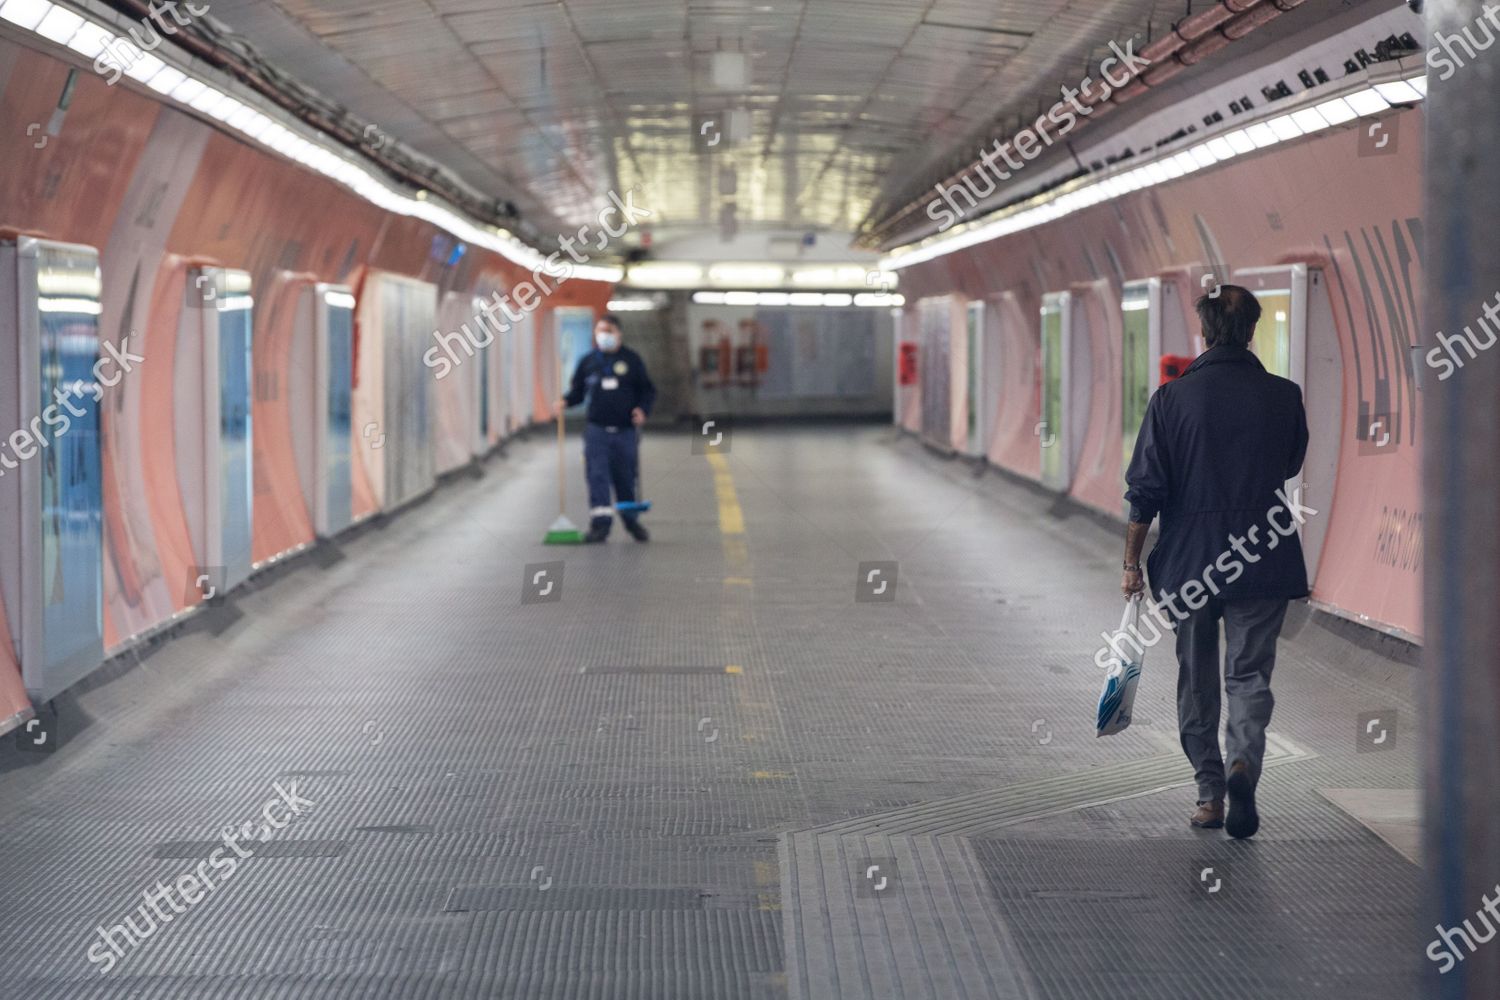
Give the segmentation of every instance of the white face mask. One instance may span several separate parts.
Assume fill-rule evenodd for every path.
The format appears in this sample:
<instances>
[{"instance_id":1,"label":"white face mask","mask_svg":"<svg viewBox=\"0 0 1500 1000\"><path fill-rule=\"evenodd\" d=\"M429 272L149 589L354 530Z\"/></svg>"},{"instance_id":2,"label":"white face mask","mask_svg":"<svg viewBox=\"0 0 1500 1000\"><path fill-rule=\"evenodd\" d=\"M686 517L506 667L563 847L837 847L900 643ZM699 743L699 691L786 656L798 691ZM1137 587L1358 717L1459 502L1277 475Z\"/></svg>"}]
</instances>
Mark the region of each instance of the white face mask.
<instances>
[{"instance_id":1,"label":"white face mask","mask_svg":"<svg viewBox=\"0 0 1500 1000\"><path fill-rule=\"evenodd\" d=\"M604 333L602 332L597 335L597 344L600 350L607 353L611 353L619 349L621 343L621 339L619 335L614 333Z\"/></svg>"}]
</instances>

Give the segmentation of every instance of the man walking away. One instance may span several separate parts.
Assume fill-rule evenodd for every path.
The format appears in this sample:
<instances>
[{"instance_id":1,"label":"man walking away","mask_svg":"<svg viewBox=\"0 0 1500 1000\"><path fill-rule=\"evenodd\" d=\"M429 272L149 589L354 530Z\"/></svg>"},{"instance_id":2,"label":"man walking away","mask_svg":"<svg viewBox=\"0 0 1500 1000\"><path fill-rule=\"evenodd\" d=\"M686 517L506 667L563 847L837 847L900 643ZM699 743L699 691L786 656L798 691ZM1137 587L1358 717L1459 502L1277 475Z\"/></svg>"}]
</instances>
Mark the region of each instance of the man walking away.
<instances>
[{"instance_id":1,"label":"man walking away","mask_svg":"<svg viewBox=\"0 0 1500 1000\"><path fill-rule=\"evenodd\" d=\"M1190 821L1195 828L1225 828L1232 838L1252 837L1260 825L1255 798L1274 701L1270 687L1277 640L1290 599L1308 596L1309 590L1299 536L1269 530L1275 512L1285 508L1285 483L1300 472L1309 438L1300 389L1294 382L1267 373L1248 347L1262 309L1249 289L1226 285L1195 303L1207 348L1177 380L1158 388L1149 403L1126 476L1130 509L1122 588L1128 600L1143 592L1140 556L1151 521L1160 515L1160 535L1147 564L1154 595L1175 616L1180 742L1196 773L1198 806ZM1225 743L1230 763L1227 778L1219 741L1220 685L1219 621L1226 635L1223 686L1230 703Z\"/></svg>"},{"instance_id":2,"label":"man walking away","mask_svg":"<svg viewBox=\"0 0 1500 1000\"><path fill-rule=\"evenodd\" d=\"M622 345L622 326L618 317L608 313L599 320L594 329L595 350L581 359L572 377L570 388L559 404L571 408L588 399L584 447L586 475L591 509L590 527L584 540L590 543L604 542L610 533L616 502L635 502L638 473L638 428L647 420L657 395L640 355ZM625 528L638 542L649 542L649 532L639 523L638 512L620 512Z\"/></svg>"}]
</instances>

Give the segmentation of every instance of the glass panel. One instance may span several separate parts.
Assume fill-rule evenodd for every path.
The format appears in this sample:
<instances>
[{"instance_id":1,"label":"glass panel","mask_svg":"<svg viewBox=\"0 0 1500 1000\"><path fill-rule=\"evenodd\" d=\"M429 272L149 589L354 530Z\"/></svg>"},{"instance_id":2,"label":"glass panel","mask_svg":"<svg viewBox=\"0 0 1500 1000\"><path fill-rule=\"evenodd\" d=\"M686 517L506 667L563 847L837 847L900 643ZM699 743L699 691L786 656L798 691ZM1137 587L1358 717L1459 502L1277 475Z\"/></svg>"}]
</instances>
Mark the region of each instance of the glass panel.
<instances>
[{"instance_id":1,"label":"glass panel","mask_svg":"<svg viewBox=\"0 0 1500 1000\"><path fill-rule=\"evenodd\" d=\"M333 535L348 526L352 519L352 497L351 464L352 384L353 377L352 352L353 306L324 303L327 314L328 351L327 422L327 451L325 455L324 484L327 491L328 531Z\"/></svg>"},{"instance_id":2,"label":"glass panel","mask_svg":"<svg viewBox=\"0 0 1500 1000\"><path fill-rule=\"evenodd\" d=\"M501 352L500 369L499 411L501 418L500 428L502 437L507 435L516 428L517 420L515 357L515 339L518 334L515 329L503 331L499 340Z\"/></svg>"},{"instance_id":3,"label":"glass panel","mask_svg":"<svg viewBox=\"0 0 1500 1000\"><path fill-rule=\"evenodd\" d=\"M378 284L384 355L384 385L383 416L379 432L386 436L381 459L385 476L384 510L392 510L432 488L434 457L431 445L431 421L428 382L420 357L424 338L429 337L435 321L436 293L431 284L384 274Z\"/></svg>"},{"instance_id":4,"label":"glass panel","mask_svg":"<svg viewBox=\"0 0 1500 1000\"><path fill-rule=\"evenodd\" d=\"M479 365L479 397L477 411L477 420L479 439L482 445L486 444L490 420L489 413L490 401L489 397L490 387L490 365L488 355L491 345L486 345L478 349L476 360Z\"/></svg>"},{"instance_id":5,"label":"glass panel","mask_svg":"<svg viewBox=\"0 0 1500 1000\"><path fill-rule=\"evenodd\" d=\"M922 339L919 369L923 415L923 433L932 442L944 448L952 447L951 435L950 382L951 300L946 297L925 299L919 304Z\"/></svg>"},{"instance_id":6,"label":"glass panel","mask_svg":"<svg viewBox=\"0 0 1500 1000\"><path fill-rule=\"evenodd\" d=\"M1122 394L1122 474L1129 464L1153 385L1153 377L1149 338L1150 319L1148 286L1127 286L1122 301L1123 327L1122 362L1123 379Z\"/></svg>"},{"instance_id":7,"label":"glass panel","mask_svg":"<svg viewBox=\"0 0 1500 1000\"><path fill-rule=\"evenodd\" d=\"M1263 310L1250 346L1268 372L1291 379L1291 327L1290 323L1291 301L1291 290L1270 290L1256 293Z\"/></svg>"},{"instance_id":8,"label":"glass panel","mask_svg":"<svg viewBox=\"0 0 1500 1000\"><path fill-rule=\"evenodd\" d=\"M592 310L576 308L562 308L557 310L558 336L561 364L559 369L560 393L565 393L570 387L572 376L580 360L593 351L593 330L595 322Z\"/></svg>"},{"instance_id":9,"label":"glass panel","mask_svg":"<svg viewBox=\"0 0 1500 1000\"><path fill-rule=\"evenodd\" d=\"M984 306L983 302L974 302L969 305L967 315L968 376L967 437L970 452L977 455L982 449L982 429L980 425L981 393L982 392L980 346L983 326Z\"/></svg>"},{"instance_id":10,"label":"glass panel","mask_svg":"<svg viewBox=\"0 0 1500 1000\"><path fill-rule=\"evenodd\" d=\"M1039 430L1041 449L1041 469L1044 482L1061 483L1064 477L1062 449L1060 443L1062 428L1062 314L1060 305L1050 304L1043 307L1041 316L1042 376L1042 415L1043 425Z\"/></svg>"},{"instance_id":11,"label":"glass panel","mask_svg":"<svg viewBox=\"0 0 1500 1000\"><path fill-rule=\"evenodd\" d=\"M65 686L98 661L82 662L98 656L102 633L102 507L99 403L105 388L95 377L98 344L99 280L96 256L71 248L42 245L38 255L40 342L40 399L53 439L33 460L40 463L45 676L49 685ZM102 376L118 381L121 374L113 364Z\"/></svg>"},{"instance_id":12,"label":"glass panel","mask_svg":"<svg viewBox=\"0 0 1500 1000\"><path fill-rule=\"evenodd\" d=\"M228 295L219 300L220 457L220 486L222 502L222 551L226 569L225 586L237 582L240 574L248 573L252 560L252 438L250 384L252 341L252 300L247 291L243 294Z\"/></svg>"}]
</instances>

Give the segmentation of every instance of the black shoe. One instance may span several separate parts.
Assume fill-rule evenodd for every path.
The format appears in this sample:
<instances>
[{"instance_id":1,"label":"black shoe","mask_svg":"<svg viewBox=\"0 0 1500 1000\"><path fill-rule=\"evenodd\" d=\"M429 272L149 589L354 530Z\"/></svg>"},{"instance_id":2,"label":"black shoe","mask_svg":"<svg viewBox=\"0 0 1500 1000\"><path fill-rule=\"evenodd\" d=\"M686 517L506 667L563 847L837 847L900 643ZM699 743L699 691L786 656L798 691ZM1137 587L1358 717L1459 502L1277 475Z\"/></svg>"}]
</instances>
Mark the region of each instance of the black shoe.
<instances>
[{"instance_id":1,"label":"black shoe","mask_svg":"<svg viewBox=\"0 0 1500 1000\"><path fill-rule=\"evenodd\" d=\"M1228 799L1228 811L1225 821L1225 829L1229 836L1236 839L1245 839L1253 836L1258 830L1260 822L1255 802L1254 788L1246 763L1236 762L1232 767L1226 783Z\"/></svg>"},{"instance_id":2,"label":"black shoe","mask_svg":"<svg viewBox=\"0 0 1500 1000\"><path fill-rule=\"evenodd\" d=\"M601 527L591 527L582 539L585 544L593 544L606 542L608 537L609 531L608 525Z\"/></svg>"},{"instance_id":3,"label":"black shoe","mask_svg":"<svg viewBox=\"0 0 1500 1000\"><path fill-rule=\"evenodd\" d=\"M650 541L650 535L647 529L636 520L628 520L623 523L626 530L637 542L645 543Z\"/></svg>"}]
</instances>

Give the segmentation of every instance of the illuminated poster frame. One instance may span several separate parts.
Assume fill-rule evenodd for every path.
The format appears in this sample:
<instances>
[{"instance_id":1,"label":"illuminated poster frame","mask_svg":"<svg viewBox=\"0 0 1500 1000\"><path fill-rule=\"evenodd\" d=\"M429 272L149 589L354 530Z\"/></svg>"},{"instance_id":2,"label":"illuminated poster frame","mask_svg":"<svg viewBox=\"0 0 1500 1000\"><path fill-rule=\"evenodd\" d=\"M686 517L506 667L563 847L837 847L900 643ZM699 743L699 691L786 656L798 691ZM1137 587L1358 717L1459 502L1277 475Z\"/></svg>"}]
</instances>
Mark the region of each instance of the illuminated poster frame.
<instances>
[{"instance_id":1,"label":"illuminated poster frame","mask_svg":"<svg viewBox=\"0 0 1500 1000\"><path fill-rule=\"evenodd\" d=\"M101 374L99 323L102 282L95 248L22 237L0 244L0 343L11 353L0 366L0 429L5 441L5 462L0 467L0 525L16 533L0 545L0 580L25 687L33 701L48 700L96 668L103 661L102 498L99 404L105 389L124 376L115 368Z\"/></svg>"}]
</instances>

